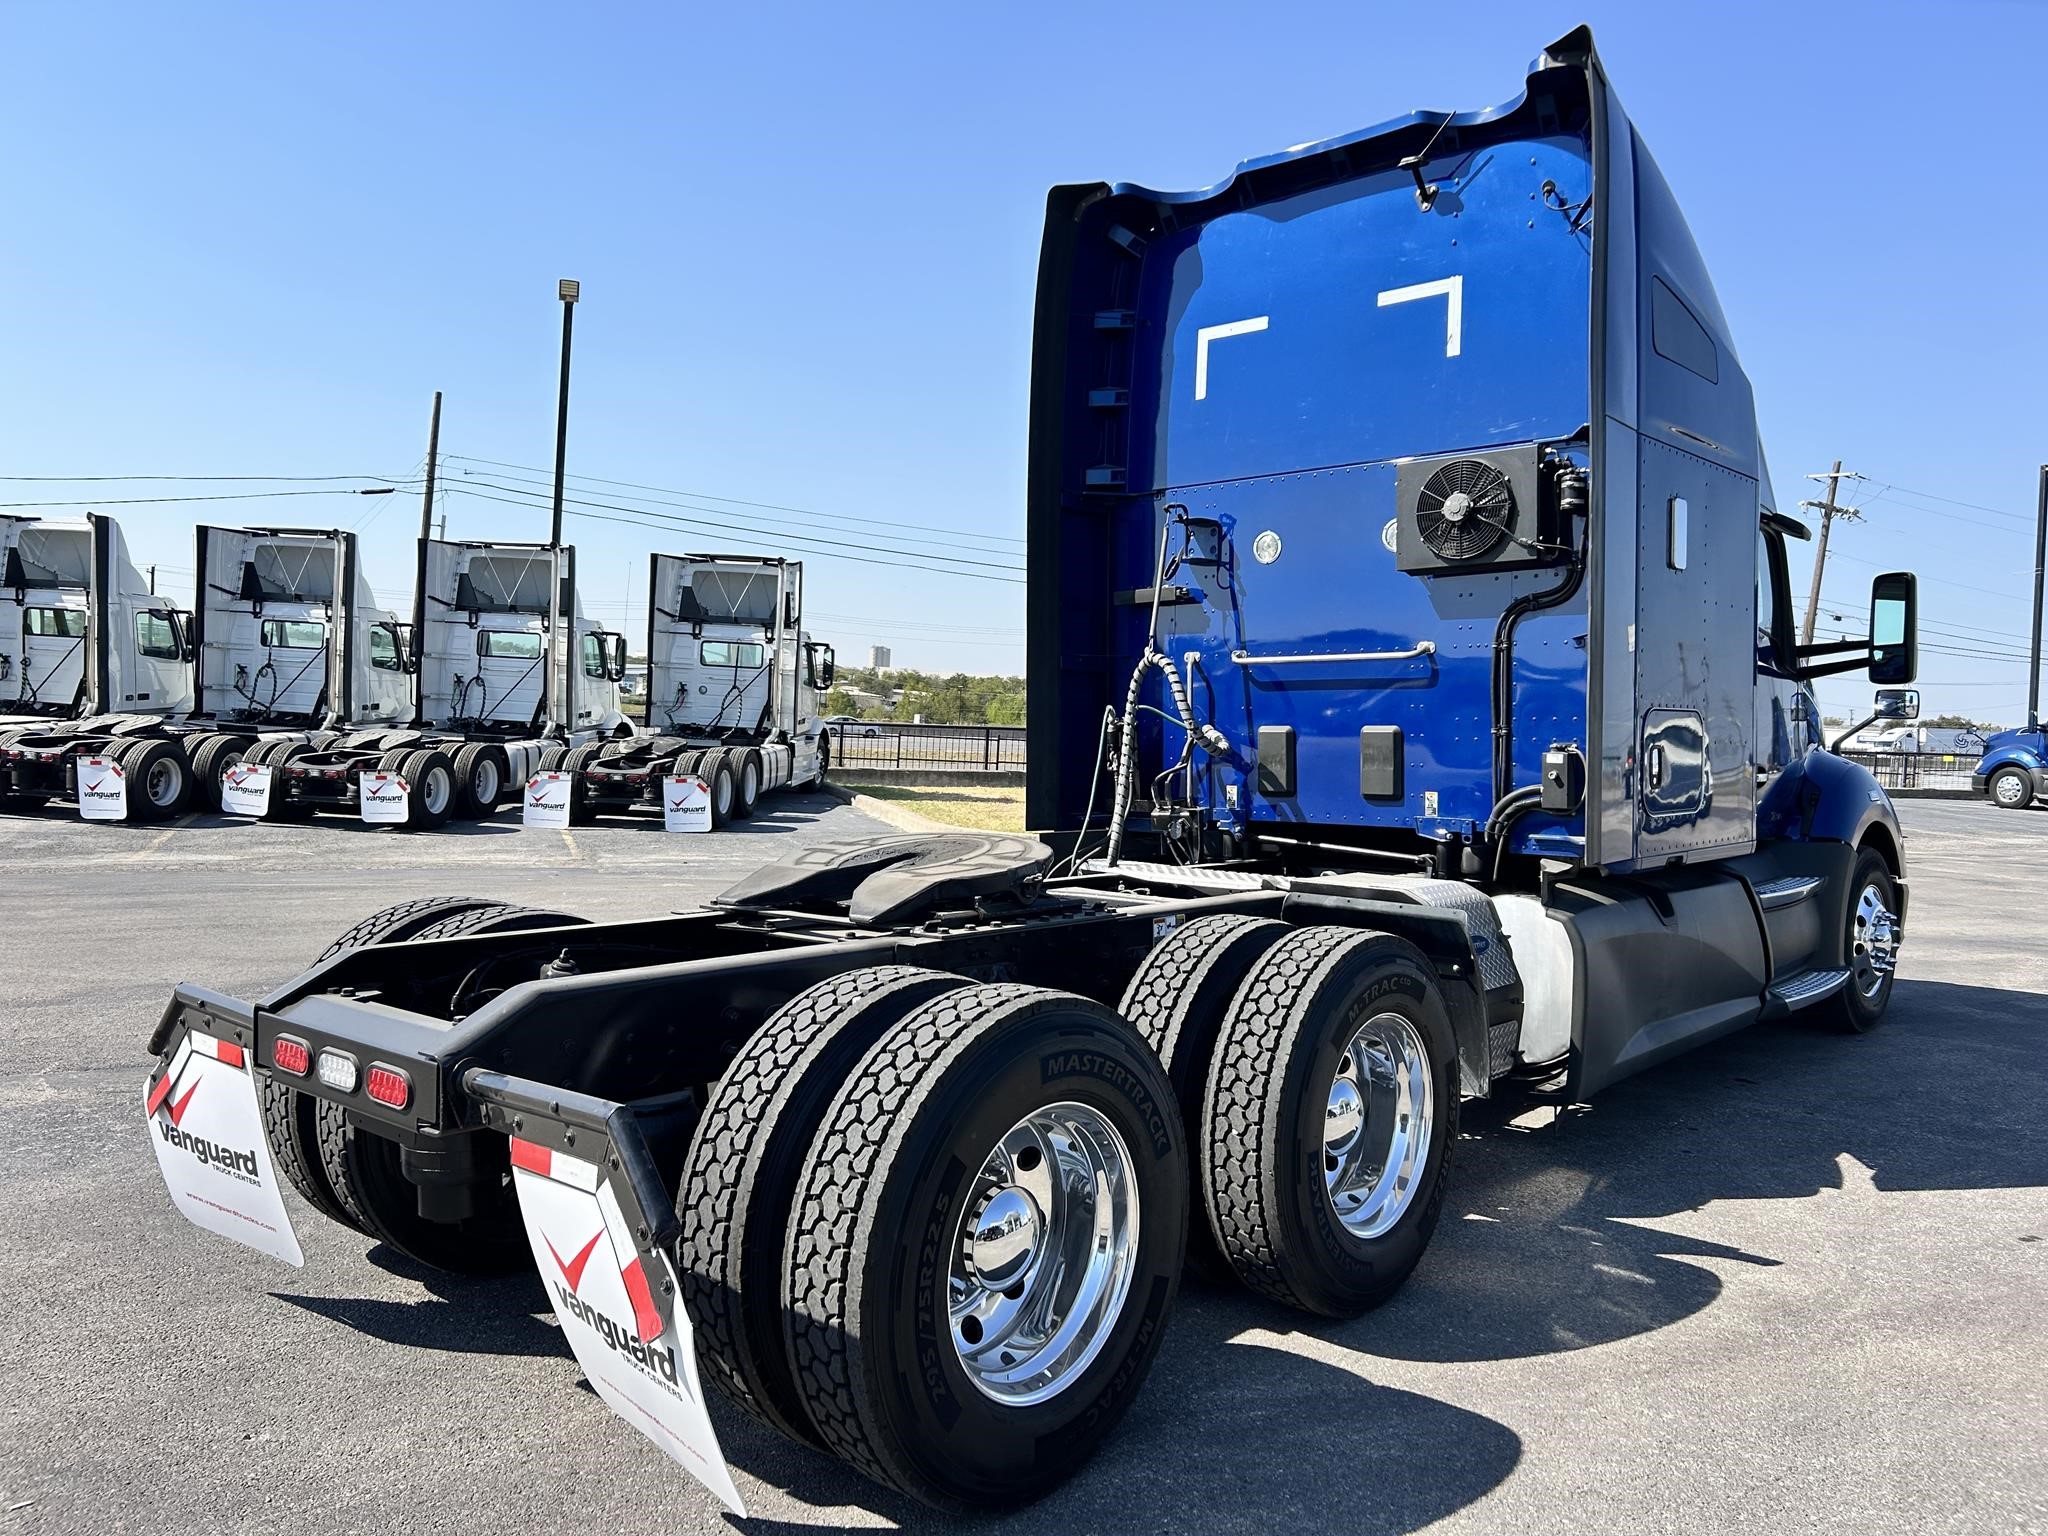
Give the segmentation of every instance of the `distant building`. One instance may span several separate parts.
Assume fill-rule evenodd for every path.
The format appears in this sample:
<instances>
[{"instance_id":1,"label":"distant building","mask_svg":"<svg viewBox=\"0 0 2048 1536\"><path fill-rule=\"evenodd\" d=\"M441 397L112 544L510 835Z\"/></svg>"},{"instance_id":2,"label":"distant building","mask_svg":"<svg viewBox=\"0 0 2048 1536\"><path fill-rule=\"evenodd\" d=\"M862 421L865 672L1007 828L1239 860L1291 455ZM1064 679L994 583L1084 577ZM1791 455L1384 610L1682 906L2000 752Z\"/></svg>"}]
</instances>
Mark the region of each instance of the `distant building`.
<instances>
[{"instance_id":1,"label":"distant building","mask_svg":"<svg viewBox=\"0 0 2048 1536\"><path fill-rule=\"evenodd\" d=\"M870 645L868 653L868 669L879 671L889 669L892 663L891 651L889 647L880 645Z\"/></svg>"}]
</instances>

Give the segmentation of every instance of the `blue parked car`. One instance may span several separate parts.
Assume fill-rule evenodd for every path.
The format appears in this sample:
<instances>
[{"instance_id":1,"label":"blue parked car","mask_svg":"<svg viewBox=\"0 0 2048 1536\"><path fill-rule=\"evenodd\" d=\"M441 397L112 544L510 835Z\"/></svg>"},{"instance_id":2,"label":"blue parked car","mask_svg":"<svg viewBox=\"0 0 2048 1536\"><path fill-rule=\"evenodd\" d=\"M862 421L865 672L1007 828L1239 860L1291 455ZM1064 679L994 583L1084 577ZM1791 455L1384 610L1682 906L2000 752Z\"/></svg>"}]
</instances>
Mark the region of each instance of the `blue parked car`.
<instances>
[{"instance_id":1,"label":"blue parked car","mask_svg":"<svg viewBox=\"0 0 2048 1536\"><path fill-rule=\"evenodd\" d=\"M1993 804L2003 808L2024 808L2048 797L2048 734L2038 724L2031 727L1997 732L1987 740L1985 753L1973 771L1971 785L1975 793L1988 796Z\"/></svg>"}]
</instances>

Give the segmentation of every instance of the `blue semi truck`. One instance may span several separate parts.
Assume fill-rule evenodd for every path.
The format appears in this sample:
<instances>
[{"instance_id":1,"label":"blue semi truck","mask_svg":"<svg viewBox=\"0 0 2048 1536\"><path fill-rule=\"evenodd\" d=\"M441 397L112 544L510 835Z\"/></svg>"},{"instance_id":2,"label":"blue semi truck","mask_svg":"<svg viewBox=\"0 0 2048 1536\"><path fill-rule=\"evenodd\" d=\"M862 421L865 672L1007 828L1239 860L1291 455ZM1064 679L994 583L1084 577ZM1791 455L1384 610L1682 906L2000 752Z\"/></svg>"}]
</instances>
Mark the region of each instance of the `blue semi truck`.
<instances>
[{"instance_id":1,"label":"blue semi truck","mask_svg":"<svg viewBox=\"0 0 2048 1536\"><path fill-rule=\"evenodd\" d=\"M1030 824L1040 835L897 837L797 852L692 913L606 924L479 899L414 902L365 919L299 977L253 1002L181 985L159 1023L145 1105L165 1182L194 1222L297 1262L281 1181L342 1225L450 1271L537 1264L593 1389L736 1508L702 1383L739 1410L942 1509L1009 1505L1057 1485L1106 1437L1156 1356L1189 1255L1283 1307L1348 1317L1387 1299L1422 1258L1442 1209L1462 1101L1501 1093L1572 1102L1725 1031L1790 1014L1863 1031L1885 1013L1908 906L1901 830L1878 782L1822 745L1811 679L1858 670L1884 686L1913 680L1916 591L1906 572L1876 578L1870 639L1800 647L1792 630L1785 547L1807 531L1774 503L1748 382L1678 206L1581 30L1543 51L1518 98L1489 111L1415 116L1252 162L1198 193L1091 183L1050 194L1038 283L1029 444Z\"/></svg>"},{"instance_id":2,"label":"blue semi truck","mask_svg":"<svg viewBox=\"0 0 2048 1536\"><path fill-rule=\"evenodd\" d=\"M1972 772L1971 787L1974 792L1988 797L1993 805L2008 809L2022 809L2048 799L2048 736L2036 722L2025 727L1997 732L1986 739L1985 750Z\"/></svg>"}]
</instances>

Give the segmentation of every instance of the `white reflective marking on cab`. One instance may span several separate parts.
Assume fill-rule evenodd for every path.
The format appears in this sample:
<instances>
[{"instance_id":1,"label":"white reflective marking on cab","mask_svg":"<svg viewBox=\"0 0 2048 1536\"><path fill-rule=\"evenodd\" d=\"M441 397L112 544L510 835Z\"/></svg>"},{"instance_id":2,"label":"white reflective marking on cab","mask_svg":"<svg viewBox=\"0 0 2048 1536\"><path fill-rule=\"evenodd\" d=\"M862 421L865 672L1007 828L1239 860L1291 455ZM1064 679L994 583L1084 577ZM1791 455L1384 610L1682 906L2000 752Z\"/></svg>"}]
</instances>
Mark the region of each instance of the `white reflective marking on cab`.
<instances>
[{"instance_id":1,"label":"white reflective marking on cab","mask_svg":"<svg viewBox=\"0 0 2048 1536\"><path fill-rule=\"evenodd\" d=\"M1461 351L1462 315L1462 274L1450 277L1378 292L1377 307L1382 307L1441 296L1447 298L1446 342L1445 353L1446 358L1459 356Z\"/></svg>"},{"instance_id":2,"label":"white reflective marking on cab","mask_svg":"<svg viewBox=\"0 0 2048 1536\"><path fill-rule=\"evenodd\" d=\"M1261 316L1197 329L1194 399L1198 401L1206 398L1207 390L1209 345L1212 341L1266 331L1270 316Z\"/></svg>"}]
</instances>

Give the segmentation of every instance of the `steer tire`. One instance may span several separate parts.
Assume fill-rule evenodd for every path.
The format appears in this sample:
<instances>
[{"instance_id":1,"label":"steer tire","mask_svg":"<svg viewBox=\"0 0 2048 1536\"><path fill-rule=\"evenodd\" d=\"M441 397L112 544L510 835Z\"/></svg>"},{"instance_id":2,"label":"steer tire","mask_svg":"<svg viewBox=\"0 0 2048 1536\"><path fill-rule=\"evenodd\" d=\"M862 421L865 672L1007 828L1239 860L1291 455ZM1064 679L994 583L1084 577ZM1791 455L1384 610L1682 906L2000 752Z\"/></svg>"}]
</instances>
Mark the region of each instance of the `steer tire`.
<instances>
[{"instance_id":1,"label":"steer tire","mask_svg":"<svg viewBox=\"0 0 2048 1536\"><path fill-rule=\"evenodd\" d=\"M2023 769L2015 767L2005 767L1992 774L1987 787L1990 800L1994 806L2009 809L2024 809L2029 807L2035 798L2031 775Z\"/></svg>"},{"instance_id":2,"label":"steer tire","mask_svg":"<svg viewBox=\"0 0 2048 1536\"><path fill-rule=\"evenodd\" d=\"M374 1236L358 1212L341 1198L324 1168L316 1121L317 1099L290 1087L272 1072L262 1078L262 1106L266 1131L276 1166L296 1191L316 1210L342 1224ZM409 938L422 928L456 915L481 911L509 911L505 904L484 898L432 897L399 904L383 909L346 930L318 956L321 962L347 950Z\"/></svg>"},{"instance_id":3,"label":"steer tire","mask_svg":"<svg viewBox=\"0 0 2048 1536\"><path fill-rule=\"evenodd\" d=\"M404 1175L397 1143L350 1123L343 1105L314 1100L314 1127L322 1176L357 1227L423 1264L456 1274L493 1275L516 1271L530 1257L502 1138L486 1138L488 1166L475 1213L457 1224L429 1220L418 1214L417 1189ZM350 932L393 918L375 943L406 942L584 923L575 915L466 898L438 898L386 910Z\"/></svg>"},{"instance_id":4,"label":"steer tire","mask_svg":"<svg viewBox=\"0 0 2048 1536\"><path fill-rule=\"evenodd\" d=\"M791 1370L780 1311L774 1304L796 1187L825 1109L868 1049L915 1006L969 984L964 977L910 966L882 966L851 971L812 986L771 1015L750 1037L718 1083L694 1137L676 1198L682 1230L677 1257L682 1300L694 1331L704 1375L747 1414L799 1440L818 1443Z\"/></svg>"},{"instance_id":5,"label":"steer tire","mask_svg":"<svg viewBox=\"0 0 2048 1536\"><path fill-rule=\"evenodd\" d=\"M1392 1296L1420 1260L1439 1218L1460 1101L1455 1036L1435 972L1419 950L1402 938L1369 930L1321 926L1294 930L1255 964L1234 998L1208 1073L1197 1157L1203 1193L1216 1246L1246 1286L1280 1303L1334 1318L1358 1315ZM1426 1054L1430 1130L1407 1195L1386 1230L1360 1235L1340 1221L1324 1181L1334 1079L1360 1026L1388 1014L1414 1032ZM1387 1107L1369 1123L1412 1125L1414 1116Z\"/></svg>"},{"instance_id":6,"label":"steer tire","mask_svg":"<svg viewBox=\"0 0 2048 1536\"><path fill-rule=\"evenodd\" d=\"M1187 1155L1170 1085L1152 1052L1109 1009L1074 995L1003 983L945 993L913 1010L877 1042L835 1095L806 1157L783 1266L781 1298L790 1356L807 1413L827 1446L864 1474L945 1511L996 1508L1028 1500L1065 1478L1101 1444L1134 1397L1157 1352L1177 1294L1187 1223ZM992 1189L981 1177L992 1153L1032 1115L1081 1112L1107 1128L1124 1168L1107 1187L1129 1189L1127 1242L1106 1247L1121 1258L1121 1277L1101 1287L1110 1309L1087 1352L1041 1384L1051 1394L1036 1402L999 1400L970 1377L948 1313L949 1286ZM1078 1176L1051 1184L1054 1211L1104 1184ZM1047 1250L1032 1262L1028 1284L1073 1273L1071 1263L1047 1264Z\"/></svg>"},{"instance_id":7,"label":"steer tire","mask_svg":"<svg viewBox=\"0 0 2048 1536\"><path fill-rule=\"evenodd\" d=\"M1867 846L1858 851L1847 888L1848 898L1844 959L1851 972L1848 983L1812 1010L1818 1018L1845 1033L1861 1034L1880 1024L1889 1003L1895 978L1889 971L1878 975L1874 990L1865 992L1866 981L1858 969L1860 947L1868 944L1864 924L1859 923L1861 896L1866 888L1876 891L1879 904L1889 913L1897 914L1897 881L1882 854Z\"/></svg>"},{"instance_id":8,"label":"steer tire","mask_svg":"<svg viewBox=\"0 0 2048 1536\"><path fill-rule=\"evenodd\" d=\"M1254 964L1293 929L1276 919L1226 913L1184 923L1148 953L1125 990L1117 1010L1152 1048L1165 1067L1191 1143L1201 1127L1206 1077L1233 998ZM1205 1219L1191 1222L1188 1261L1201 1273L1220 1280L1230 1272L1215 1246Z\"/></svg>"}]
</instances>

